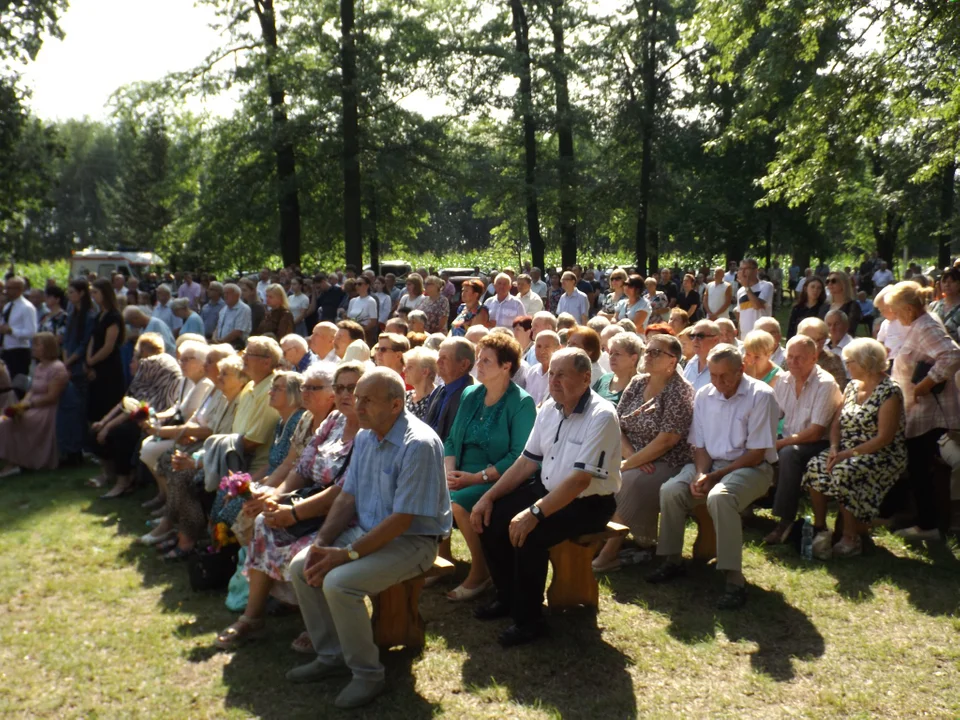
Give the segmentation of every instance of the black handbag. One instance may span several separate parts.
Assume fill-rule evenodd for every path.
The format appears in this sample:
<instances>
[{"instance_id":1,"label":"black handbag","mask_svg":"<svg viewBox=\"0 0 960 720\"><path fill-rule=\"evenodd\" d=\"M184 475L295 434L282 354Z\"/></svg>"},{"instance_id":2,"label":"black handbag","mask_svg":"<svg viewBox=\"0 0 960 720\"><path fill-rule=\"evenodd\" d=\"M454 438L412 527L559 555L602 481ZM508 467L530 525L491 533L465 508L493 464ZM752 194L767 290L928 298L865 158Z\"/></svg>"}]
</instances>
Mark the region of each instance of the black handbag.
<instances>
[{"instance_id":1,"label":"black handbag","mask_svg":"<svg viewBox=\"0 0 960 720\"><path fill-rule=\"evenodd\" d=\"M916 385L923 381L927 376L933 367L933 363L928 363L924 361L918 361L913 374L911 378L911 382ZM946 386L946 381L941 381L930 390L933 395L938 395L943 392Z\"/></svg>"},{"instance_id":2,"label":"black handbag","mask_svg":"<svg viewBox=\"0 0 960 720\"><path fill-rule=\"evenodd\" d=\"M302 488L288 495L289 504L294 505L333 486L344 474L352 457L353 445L350 450L345 461L329 485L325 487L314 486L309 488ZM293 536L299 538L317 532L322 526L326 516L318 516L318 517L301 520L286 528L286 532Z\"/></svg>"},{"instance_id":3,"label":"black handbag","mask_svg":"<svg viewBox=\"0 0 960 720\"><path fill-rule=\"evenodd\" d=\"M239 546L234 544L225 547L215 552L205 552L195 548L188 557L188 573L190 585L193 591L221 590L227 587L230 580L236 571Z\"/></svg>"}]
</instances>

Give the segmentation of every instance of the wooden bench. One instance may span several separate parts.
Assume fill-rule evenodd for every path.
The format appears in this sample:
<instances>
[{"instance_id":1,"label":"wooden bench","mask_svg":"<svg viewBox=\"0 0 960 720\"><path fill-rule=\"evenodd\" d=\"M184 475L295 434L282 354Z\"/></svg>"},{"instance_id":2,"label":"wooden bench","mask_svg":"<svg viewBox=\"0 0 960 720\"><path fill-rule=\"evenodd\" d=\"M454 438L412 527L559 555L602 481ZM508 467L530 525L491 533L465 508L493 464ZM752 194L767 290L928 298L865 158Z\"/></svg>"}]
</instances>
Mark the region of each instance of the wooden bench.
<instances>
[{"instance_id":1,"label":"wooden bench","mask_svg":"<svg viewBox=\"0 0 960 720\"><path fill-rule=\"evenodd\" d=\"M426 579L454 574L455 568L454 563L439 557L428 571L418 576L392 586L372 598L373 609L372 620L374 639L377 645L383 648L399 646L414 647L422 647L425 642L425 623L419 611L419 600Z\"/></svg>"},{"instance_id":2,"label":"wooden bench","mask_svg":"<svg viewBox=\"0 0 960 720\"><path fill-rule=\"evenodd\" d=\"M611 538L624 537L630 532L626 526L613 522L609 522L606 529L600 532L580 536L560 543L550 548L549 558L553 568L553 577L547 592L548 605L552 608L561 609L578 606L599 607L599 586L592 568L592 562L602 544Z\"/></svg>"}]
</instances>

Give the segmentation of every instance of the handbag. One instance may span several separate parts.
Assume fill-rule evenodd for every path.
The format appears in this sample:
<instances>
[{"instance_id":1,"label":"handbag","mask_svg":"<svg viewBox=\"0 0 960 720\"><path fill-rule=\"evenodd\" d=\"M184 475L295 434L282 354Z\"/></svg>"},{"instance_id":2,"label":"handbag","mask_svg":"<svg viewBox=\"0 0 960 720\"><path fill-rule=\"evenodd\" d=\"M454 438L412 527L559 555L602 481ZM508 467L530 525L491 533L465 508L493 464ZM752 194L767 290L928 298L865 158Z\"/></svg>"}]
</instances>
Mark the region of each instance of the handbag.
<instances>
[{"instance_id":1,"label":"handbag","mask_svg":"<svg viewBox=\"0 0 960 720\"><path fill-rule=\"evenodd\" d=\"M288 496L291 505L296 505L295 498L300 502L319 493L336 484L345 472L352 457L353 448L352 444L345 461L329 485L325 487L315 486L308 488L302 488L292 493ZM299 538L319 531L325 519L325 515L301 520L286 528L286 532L295 537Z\"/></svg>"},{"instance_id":2,"label":"handbag","mask_svg":"<svg viewBox=\"0 0 960 720\"><path fill-rule=\"evenodd\" d=\"M221 590L227 587L237 568L237 556L240 549L238 545L231 545L211 553L203 552L196 548L188 557L188 575L191 589L197 592L209 590Z\"/></svg>"},{"instance_id":3,"label":"handbag","mask_svg":"<svg viewBox=\"0 0 960 720\"><path fill-rule=\"evenodd\" d=\"M918 361L910 381L916 386L925 379L934 365L924 361ZM938 395L943 392L946 386L946 381L941 381L930 390L933 395Z\"/></svg>"}]
</instances>

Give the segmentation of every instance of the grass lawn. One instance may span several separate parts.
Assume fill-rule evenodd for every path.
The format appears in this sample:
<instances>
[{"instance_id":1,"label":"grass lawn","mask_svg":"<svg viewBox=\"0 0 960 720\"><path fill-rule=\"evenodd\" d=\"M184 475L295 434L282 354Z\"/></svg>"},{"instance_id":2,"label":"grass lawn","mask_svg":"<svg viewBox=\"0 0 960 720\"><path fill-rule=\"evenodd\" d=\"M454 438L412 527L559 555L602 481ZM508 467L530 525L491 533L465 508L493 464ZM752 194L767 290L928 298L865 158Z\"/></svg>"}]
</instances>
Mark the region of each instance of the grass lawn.
<instances>
[{"instance_id":1,"label":"grass lawn","mask_svg":"<svg viewBox=\"0 0 960 720\"><path fill-rule=\"evenodd\" d=\"M953 717L960 715L960 567L956 542L927 551L905 547L898 539L881 532L871 556L826 564L802 562L792 550L760 548L761 529L747 531L746 572L752 585L748 608L738 613L718 613L711 607L722 579L710 568L700 568L675 584L653 587L642 582L640 568L626 569L603 581L599 616L577 611L550 618L552 637L536 645L502 652L493 639L501 625L474 622L469 608L447 603L436 589L425 591L421 609L429 627L425 652L391 651L386 659L390 692L359 716L382 718L880 717L884 718ZM144 530L146 490L118 501L101 501L81 484L92 468L5 479L0 489L0 715L6 718L306 718L342 716L331 704L341 682L291 687L282 674L304 658L287 647L303 627L297 615L270 620L268 637L230 655L212 651L212 638L234 618L217 594L195 594L189 589L184 566L162 564L155 552L132 543Z\"/></svg>"}]
</instances>

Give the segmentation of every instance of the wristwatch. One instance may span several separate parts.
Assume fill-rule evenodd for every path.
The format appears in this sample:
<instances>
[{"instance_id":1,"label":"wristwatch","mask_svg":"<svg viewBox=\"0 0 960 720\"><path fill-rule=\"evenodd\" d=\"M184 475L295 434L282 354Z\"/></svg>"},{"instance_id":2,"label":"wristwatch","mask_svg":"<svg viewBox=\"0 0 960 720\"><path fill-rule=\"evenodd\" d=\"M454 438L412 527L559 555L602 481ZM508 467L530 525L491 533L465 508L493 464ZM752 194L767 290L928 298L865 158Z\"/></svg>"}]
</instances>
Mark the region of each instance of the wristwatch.
<instances>
[{"instance_id":1,"label":"wristwatch","mask_svg":"<svg viewBox=\"0 0 960 720\"><path fill-rule=\"evenodd\" d=\"M490 482L490 478L485 467L481 472L481 476L484 483L486 483Z\"/></svg>"},{"instance_id":2,"label":"wristwatch","mask_svg":"<svg viewBox=\"0 0 960 720\"><path fill-rule=\"evenodd\" d=\"M540 507L533 503L529 509L530 513L536 518L538 522L545 518Z\"/></svg>"},{"instance_id":3,"label":"wristwatch","mask_svg":"<svg viewBox=\"0 0 960 720\"><path fill-rule=\"evenodd\" d=\"M348 560L353 561L358 560L360 557L359 553L353 548L352 544L348 544L345 549L346 549L348 556Z\"/></svg>"}]
</instances>

